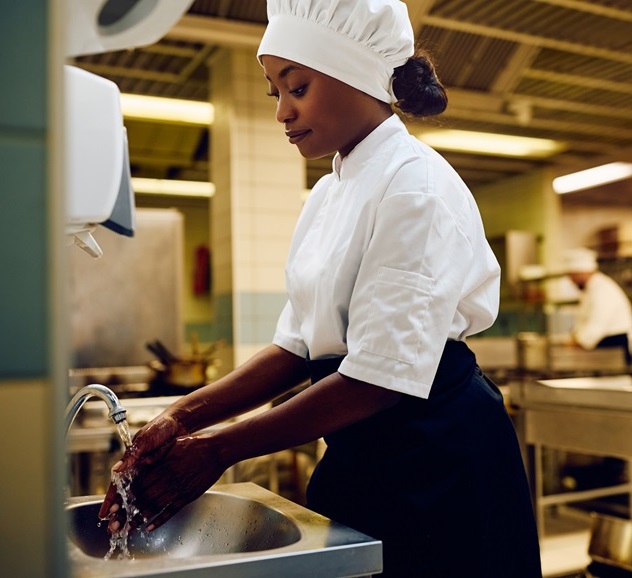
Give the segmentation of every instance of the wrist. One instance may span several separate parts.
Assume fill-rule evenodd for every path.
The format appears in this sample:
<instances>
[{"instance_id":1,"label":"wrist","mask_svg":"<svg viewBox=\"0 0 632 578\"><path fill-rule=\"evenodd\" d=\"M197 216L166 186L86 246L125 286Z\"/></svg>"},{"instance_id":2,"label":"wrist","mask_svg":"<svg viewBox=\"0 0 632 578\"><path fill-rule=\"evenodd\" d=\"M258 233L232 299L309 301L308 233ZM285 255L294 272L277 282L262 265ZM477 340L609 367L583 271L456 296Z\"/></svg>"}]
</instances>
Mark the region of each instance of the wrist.
<instances>
[{"instance_id":1,"label":"wrist","mask_svg":"<svg viewBox=\"0 0 632 578\"><path fill-rule=\"evenodd\" d=\"M164 417L173 421L178 432L178 435L188 435L195 431L191 418L191 412L190 412L183 408L178 408L173 406L164 411Z\"/></svg>"},{"instance_id":2,"label":"wrist","mask_svg":"<svg viewBox=\"0 0 632 578\"><path fill-rule=\"evenodd\" d=\"M226 442L225 437L222 433L222 430L196 436L206 447L205 454L211 460L214 465L224 471L235 464L237 461L229 450L230 444Z\"/></svg>"}]
</instances>

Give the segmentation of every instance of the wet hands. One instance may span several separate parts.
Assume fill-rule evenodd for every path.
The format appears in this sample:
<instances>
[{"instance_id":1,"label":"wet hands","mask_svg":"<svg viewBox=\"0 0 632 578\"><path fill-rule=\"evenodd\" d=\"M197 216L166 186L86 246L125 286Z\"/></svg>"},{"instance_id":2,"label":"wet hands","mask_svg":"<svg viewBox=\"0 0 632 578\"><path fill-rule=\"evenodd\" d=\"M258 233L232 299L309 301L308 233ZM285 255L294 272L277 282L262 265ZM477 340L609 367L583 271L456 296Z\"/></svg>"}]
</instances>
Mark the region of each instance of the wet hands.
<instances>
[{"instance_id":1,"label":"wet hands","mask_svg":"<svg viewBox=\"0 0 632 578\"><path fill-rule=\"evenodd\" d=\"M151 531L164 523L186 505L201 495L218 480L226 468L221 462L217 445L212 435L184 436L178 438L175 431L182 431L162 422L151 428L147 425L137 436L132 447L114 467L112 472L132 472L131 491L135 498L135 506L139 512L130 522L132 529L147 523L146 530ZM111 485L98 515L109 518L108 529L111 533L118 531L127 520L127 513L122 506L122 500L115 485Z\"/></svg>"},{"instance_id":2,"label":"wet hands","mask_svg":"<svg viewBox=\"0 0 632 578\"><path fill-rule=\"evenodd\" d=\"M158 460L141 468L132 484L132 490L136 498L136 506L139 510L141 518L149 523L146 528L149 532L162 525L186 505L199 497L217 481L226 469L221 463L212 436L201 435L178 438L170 446L168 451Z\"/></svg>"},{"instance_id":3,"label":"wet hands","mask_svg":"<svg viewBox=\"0 0 632 578\"><path fill-rule=\"evenodd\" d=\"M168 415L160 415L151 421L135 434L132 446L126 451L121 461L112 467L113 475L125 473L129 477L135 478L139 466L150 464L157 460L168 451L171 443L180 436L186 436L189 432L179 421ZM126 519L126 514L121 508L122 500L115 484L111 482L99 512L100 519L110 519L108 529L112 532L116 531Z\"/></svg>"}]
</instances>

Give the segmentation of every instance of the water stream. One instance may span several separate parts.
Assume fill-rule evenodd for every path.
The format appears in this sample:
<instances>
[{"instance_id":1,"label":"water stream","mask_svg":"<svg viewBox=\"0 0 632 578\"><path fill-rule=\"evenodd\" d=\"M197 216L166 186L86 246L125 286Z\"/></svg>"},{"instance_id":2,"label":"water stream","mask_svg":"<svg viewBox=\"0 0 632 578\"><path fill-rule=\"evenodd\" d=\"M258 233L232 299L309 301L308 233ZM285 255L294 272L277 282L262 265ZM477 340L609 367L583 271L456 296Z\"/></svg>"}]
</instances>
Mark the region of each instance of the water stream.
<instances>
[{"instance_id":1,"label":"water stream","mask_svg":"<svg viewBox=\"0 0 632 578\"><path fill-rule=\"evenodd\" d=\"M122 500L121 509L125 510L126 514L126 518L119 529L110 535L110 548L104 558L105 560L109 560L117 549L119 550L118 558L122 559L131 557L128 547L128 539L131 528L131 520L140 512L135 504L135 500L131 488L131 484L135 474L135 470L127 470L123 472L112 472L112 483L114 483ZM127 450L132 446L132 438L127 421L124 420L117 424L117 430Z\"/></svg>"},{"instance_id":2,"label":"water stream","mask_svg":"<svg viewBox=\"0 0 632 578\"><path fill-rule=\"evenodd\" d=\"M118 433L125 446L126 450L131 448L132 442L132 438L128 423L125 419L123 421L119 422L116 426Z\"/></svg>"}]
</instances>

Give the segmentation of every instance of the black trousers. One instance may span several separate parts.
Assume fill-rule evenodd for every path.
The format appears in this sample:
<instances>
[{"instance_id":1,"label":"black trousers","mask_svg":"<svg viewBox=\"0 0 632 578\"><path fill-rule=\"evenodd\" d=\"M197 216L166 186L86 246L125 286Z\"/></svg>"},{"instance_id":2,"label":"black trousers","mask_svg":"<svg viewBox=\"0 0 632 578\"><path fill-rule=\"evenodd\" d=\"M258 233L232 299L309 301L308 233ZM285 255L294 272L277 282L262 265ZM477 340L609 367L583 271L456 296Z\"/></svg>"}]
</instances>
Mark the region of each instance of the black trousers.
<instances>
[{"instance_id":1,"label":"black trousers","mask_svg":"<svg viewBox=\"0 0 632 578\"><path fill-rule=\"evenodd\" d=\"M528 485L515 432L498 388L485 378L476 364L474 355L463 342L448 341L428 400L405 395L396 406L326 437L327 450L316 468L307 490L308 508L383 541L384 578L541 578L538 538ZM342 359L307 360L314 382L336 371Z\"/></svg>"}]
</instances>

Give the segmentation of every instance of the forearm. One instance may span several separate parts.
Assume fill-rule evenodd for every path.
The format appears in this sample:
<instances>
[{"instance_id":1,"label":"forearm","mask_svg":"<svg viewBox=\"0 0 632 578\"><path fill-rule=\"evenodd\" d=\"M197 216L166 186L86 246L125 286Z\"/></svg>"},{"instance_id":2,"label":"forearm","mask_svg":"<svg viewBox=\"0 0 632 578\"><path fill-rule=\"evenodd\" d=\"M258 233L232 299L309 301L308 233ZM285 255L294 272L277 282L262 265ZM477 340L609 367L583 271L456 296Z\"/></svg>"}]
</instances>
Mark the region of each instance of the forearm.
<instances>
[{"instance_id":1,"label":"forearm","mask_svg":"<svg viewBox=\"0 0 632 578\"><path fill-rule=\"evenodd\" d=\"M216 382L203 387L183 397L167 409L167 413L181 423L189 432L194 432L207 426L224 421L263 405L306 380L309 377L305 360L272 344L247 362Z\"/></svg>"},{"instance_id":2,"label":"forearm","mask_svg":"<svg viewBox=\"0 0 632 578\"><path fill-rule=\"evenodd\" d=\"M227 467L245 459L267 454L300 445L319 438L394 406L401 398L402 394L346 377L338 373L334 373L303 391L284 403L265 412L208 435L212 444L219 444L223 465Z\"/></svg>"}]
</instances>

